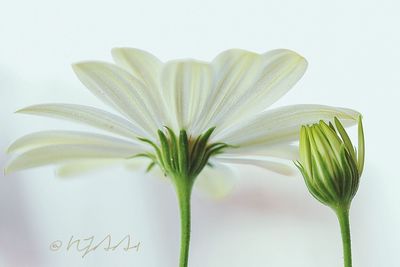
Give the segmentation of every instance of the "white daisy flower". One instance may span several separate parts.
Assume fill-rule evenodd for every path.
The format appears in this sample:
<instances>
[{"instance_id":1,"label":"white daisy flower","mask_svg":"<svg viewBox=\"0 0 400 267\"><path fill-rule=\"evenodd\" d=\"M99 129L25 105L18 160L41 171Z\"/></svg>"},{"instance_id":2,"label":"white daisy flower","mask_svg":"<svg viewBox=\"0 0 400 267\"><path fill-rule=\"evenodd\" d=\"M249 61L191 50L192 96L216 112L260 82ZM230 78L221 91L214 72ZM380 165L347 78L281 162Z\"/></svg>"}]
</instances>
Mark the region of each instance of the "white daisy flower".
<instances>
[{"instance_id":1,"label":"white daisy flower","mask_svg":"<svg viewBox=\"0 0 400 267\"><path fill-rule=\"evenodd\" d=\"M308 63L303 57L290 50L275 50L262 54L236 49L228 50L218 55L211 63L194 60L177 60L164 63L145 51L129 48L116 48L111 51L116 64L97 61L82 62L73 65L74 71L85 86L100 99L118 112L120 116L93 107L71 104L46 104L31 106L17 112L38 115L79 122L107 132L111 135L73 131L47 131L35 133L22 137L10 146L9 152L21 152L5 167L7 173L50 164L61 165L60 173L70 173L71 166L87 163L84 168L96 167L115 161L132 161L139 157L149 158L149 169L157 165L175 186L181 207L182 227L182 243L181 266L187 266L190 225L190 193L195 180L204 169L206 173L216 167L226 168L231 164L248 164L266 168L279 173L287 174L292 168L273 160L277 158L293 160L297 159L297 147L291 143L298 140L301 125L314 123L323 120L329 121L338 116L344 124L353 124L359 116L358 112L349 109L318 105L295 105L265 110L289 91L305 72Z\"/></svg>"}]
</instances>

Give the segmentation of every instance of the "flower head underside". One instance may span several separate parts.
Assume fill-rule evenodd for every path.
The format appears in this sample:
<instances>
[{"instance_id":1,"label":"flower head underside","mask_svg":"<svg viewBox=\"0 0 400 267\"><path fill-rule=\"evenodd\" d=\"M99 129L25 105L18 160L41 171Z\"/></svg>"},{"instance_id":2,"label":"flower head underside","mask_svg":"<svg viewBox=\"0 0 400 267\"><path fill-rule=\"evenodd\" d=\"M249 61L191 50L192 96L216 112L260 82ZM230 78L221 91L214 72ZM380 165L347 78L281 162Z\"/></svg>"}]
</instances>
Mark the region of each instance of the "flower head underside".
<instances>
[{"instance_id":1,"label":"flower head underside","mask_svg":"<svg viewBox=\"0 0 400 267\"><path fill-rule=\"evenodd\" d=\"M18 154L6 167L6 173L51 164L55 164L64 169L75 164L102 162L101 166L113 162L132 161L141 155L150 160L150 167L158 166L167 175L185 174L195 177L207 169L224 168L239 164L253 165L284 174L291 173L291 168L280 160L294 160L299 158L295 143L301 125L315 123L322 119L327 121L339 117L345 126L354 124L359 114L353 110L320 105L308 105L302 104L266 109L282 97L301 77L307 68L307 62L302 56L290 50L280 49L261 54L238 49L225 50L210 62L191 60L177 60L164 63L148 52L131 48L117 48L111 51L116 64L98 61L88 61L74 64L73 68L78 77L91 92L120 115L92 107L74 104L55 103L35 105L19 110L18 113L38 115L73 121L95 128L103 133L94 133L82 131L43 131L29 134L15 141L9 148L9 152Z\"/></svg>"}]
</instances>

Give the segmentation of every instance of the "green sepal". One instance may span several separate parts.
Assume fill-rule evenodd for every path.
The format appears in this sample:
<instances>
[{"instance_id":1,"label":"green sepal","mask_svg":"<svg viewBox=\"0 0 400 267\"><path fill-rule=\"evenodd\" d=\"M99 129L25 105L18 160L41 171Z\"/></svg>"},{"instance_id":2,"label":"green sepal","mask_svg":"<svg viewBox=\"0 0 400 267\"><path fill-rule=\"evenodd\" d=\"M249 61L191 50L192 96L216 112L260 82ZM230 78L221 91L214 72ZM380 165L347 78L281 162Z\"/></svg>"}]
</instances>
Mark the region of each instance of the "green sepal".
<instances>
[{"instance_id":1,"label":"green sepal","mask_svg":"<svg viewBox=\"0 0 400 267\"><path fill-rule=\"evenodd\" d=\"M178 153L174 153L174 151L178 151L178 146L177 139L174 133L170 128L165 126L166 130L167 128L170 143L170 147L171 153L170 151L171 160L171 164L173 168L177 168L178 166Z\"/></svg>"},{"instance_id":2,"label":"green sepal","mask_svg":"<svg viewBox=\"0 0 400 267\"><path fill-rule=\"evenodd\" d=\"M338 131L348 151L352 156L355 161L356 159L356 157L353 145L346 131L340 121L335 117L335 124Z\"/></svg>"},{"instance_id":3,"label":"green sepal","mask_svg":"<svg viewBox=\"0 0 400 267\"><path fill-rule=\"evenodd\" d=\"M156 164L154 161L150 163L146 169L146 172L150 172Z\"/></svg>"},{"instance_id":4,"label":"green sepal","mask_svg":"<svg viewBox=\"0 0 400 267\"><path fill-rule=\"evenodd\" d=\"M158 130L158 134L161 145L161 148L160 148L163 161L163 166L166 171L166 172L170 172L173 168L173 159L172 161L168 140L164 133L160 130Z\"/></svg>"},{"instance_id":5,"label":"green sepal","mask_svg":"<svg viewBox=\"0 0 400 267\"><path fill-rule=\"evenodd\" d=\"M360 115L358 119L358 148L357 165L359 173L359 175L361 175L363 171L364 167L365 155L365 146L364 133L362 121L362 116Z\"/></svg>"},{"instance_id":6,"label":"green sepal","mask_svg":"<svg viewBox=\"0 0 400 267\"><path fill-rule=\"evenodd\" d=\"M188 174L190 166L189 165L189 146L187 134L185 130L181 130L180 132L179 139L179 148L178 153L179 171L185 174L186 175Z\"/></svg>"},{"instance_id":7,"label":"green sepal","mask_svg":"<svg viewBox=\"0 0 400 267\"><path fill-rule=\"evenodd\" d=\"M219 142L215 143L210 143L209 140L215 128L214 126L196 138L189 137L184 129L180 130L178 138L170 128L166 127L165 133L158 129L158 136L160 145L158 146L153 142L147 139L141 138L140 140L150 144L154 149L156 155L141 154L136 156L145 156L151 159L154 164L151 164L150 169L157 165L159 165L166 175L174 179L175 184L193 184L194 180L203 169L209 162L210 157L222 152L226 148L231 146L227 144Z\"/></svg>"}]
</instances>

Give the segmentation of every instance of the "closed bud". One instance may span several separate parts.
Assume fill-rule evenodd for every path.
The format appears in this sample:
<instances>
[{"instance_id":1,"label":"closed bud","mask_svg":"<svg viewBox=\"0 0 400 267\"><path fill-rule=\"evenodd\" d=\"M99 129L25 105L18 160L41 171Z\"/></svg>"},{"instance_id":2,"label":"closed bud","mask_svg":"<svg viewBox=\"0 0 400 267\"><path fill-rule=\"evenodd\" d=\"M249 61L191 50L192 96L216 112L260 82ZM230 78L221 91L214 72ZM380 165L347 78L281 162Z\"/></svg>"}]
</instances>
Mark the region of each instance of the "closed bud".
<instances>
[{"instance_id":1,"label":"closed bud","mask_svg":"<svg viewBox=\"0 0 400 267\"><path fill-rule=\"evenodd\" d=\"M364 136L361 115L358 120L358 151L353 145L343 126L336 117L334 121L335 125L321 121L317 124L306 126L302 126L300 134L300 160L295 163L301 172L303 176L308 189L313 196L322 203L335 209L342 207L349 208L351 202L357 191L364 164Z\"/></svg>"}]
</instances>

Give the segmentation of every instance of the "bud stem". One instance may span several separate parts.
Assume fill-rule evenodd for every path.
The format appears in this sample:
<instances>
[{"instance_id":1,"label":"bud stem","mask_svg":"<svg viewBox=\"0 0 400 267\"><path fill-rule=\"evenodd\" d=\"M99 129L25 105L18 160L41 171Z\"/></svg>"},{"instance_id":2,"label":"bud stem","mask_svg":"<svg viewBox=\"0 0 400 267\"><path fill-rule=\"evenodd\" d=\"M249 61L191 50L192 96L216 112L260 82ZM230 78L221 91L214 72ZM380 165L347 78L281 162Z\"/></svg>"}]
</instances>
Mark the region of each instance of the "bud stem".
<instances>
[{"instance_id":1,"label":"bud stem","mask_svg":"<svg viewBox=\"0 0 400 267\"><path fill-rule=\"evenodd\" d=\"M340 226L343 245L344 267L352 267L352 263L351 242L350 228L349 219L349 208L347 207L337 207L336 212Z\"/></svg>"}]
</instances>

